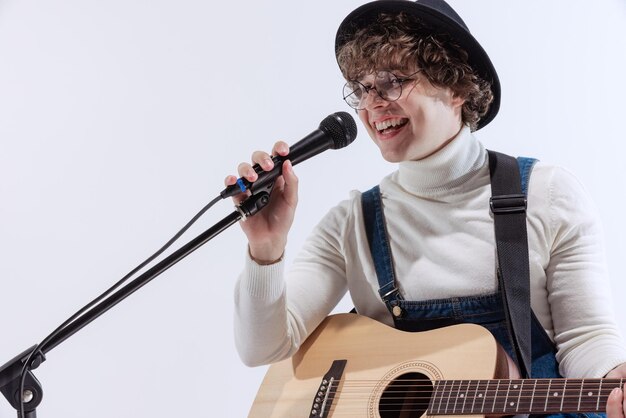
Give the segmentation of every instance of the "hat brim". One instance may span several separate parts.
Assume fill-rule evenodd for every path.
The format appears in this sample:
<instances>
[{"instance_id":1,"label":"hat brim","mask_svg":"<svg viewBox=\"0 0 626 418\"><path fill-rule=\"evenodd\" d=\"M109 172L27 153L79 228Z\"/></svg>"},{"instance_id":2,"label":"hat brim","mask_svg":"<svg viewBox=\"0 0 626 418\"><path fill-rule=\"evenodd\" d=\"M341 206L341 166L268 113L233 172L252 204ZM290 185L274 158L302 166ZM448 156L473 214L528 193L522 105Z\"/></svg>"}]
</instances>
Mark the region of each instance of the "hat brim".
<instances>
[{"instance_id":1,"label":"hat brim","mask_svg":"<svg viewBox=\"0 0 626 418\"><path fill-rule=\"evenodd\" d=\"M468 54L468 63L477 73L483 79L491 84L491 88L494 98L487 112L478 122L477 129L481 129L494 119L499 110L501 93L499 79L495 69L488 55L482 47L465 26L460 24L439 11L424 3L402 0L375 0L356 9L347 16L340 25L335 40L335 53L337 53L340 47L350 40L358 30L375 21L380 13L397 14L403 12L420 18L433 27L440 28L440 32L449 34Z\"/></svg>"}]
</instances>

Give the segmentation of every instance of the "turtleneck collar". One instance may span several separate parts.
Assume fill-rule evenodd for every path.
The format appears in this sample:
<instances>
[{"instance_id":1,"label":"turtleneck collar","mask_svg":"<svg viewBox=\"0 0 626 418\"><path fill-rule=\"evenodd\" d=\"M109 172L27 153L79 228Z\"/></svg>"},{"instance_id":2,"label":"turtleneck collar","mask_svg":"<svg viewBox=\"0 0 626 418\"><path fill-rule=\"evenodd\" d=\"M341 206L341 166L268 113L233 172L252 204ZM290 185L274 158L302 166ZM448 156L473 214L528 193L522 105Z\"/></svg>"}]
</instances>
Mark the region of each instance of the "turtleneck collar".
<instances>
[{"instance_id":1,"label":"turtleneck collar","mask_svg":"<svg viewBox=\"0 0 626 418\"><path fill-rule=\"evenodd\" d=\"M408 161L400 163L397 175L397 180L400 186L412 194L433 196L448 192L460 186L477 173L482 167L486 166L487 156L485 148L473 135L469 127L465 125L453 140L443 148L435 153L419 161Z\"/></svg>"}]
</instances>

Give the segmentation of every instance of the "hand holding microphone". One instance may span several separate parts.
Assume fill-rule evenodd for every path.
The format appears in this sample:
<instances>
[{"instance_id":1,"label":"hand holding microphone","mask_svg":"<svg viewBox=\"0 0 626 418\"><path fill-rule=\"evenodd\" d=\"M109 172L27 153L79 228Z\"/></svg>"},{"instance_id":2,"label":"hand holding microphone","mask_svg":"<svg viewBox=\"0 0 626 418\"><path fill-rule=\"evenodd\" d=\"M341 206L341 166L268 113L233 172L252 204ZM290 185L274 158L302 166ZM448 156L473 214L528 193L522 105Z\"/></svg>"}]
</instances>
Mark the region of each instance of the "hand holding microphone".
<instances>
[{"instance_id":1,"label":"hand holding microphone","mask_svg":"<svg viewBox=\"0 0 626 418\"><path fill-rule=\"evenodd\" d=\"M298 180L293 170L293 166L328 149L344 148L356 138L357 130L353 117L345 112L337 112L325 118L317 129L297 143L290 147L284 142L280 141L275 144L272 150L272 155L262 151L255 151L252 155L252 163L241 163L238 167L239 180L234 176L228 176L225 181L226 188L220 193L223 198L231 196L237 205L247 197L248 193L263 189L274 182L274 186L269 204L263 211L241 223L242 228L248 239L250 254L258 263L270 263L282 257L287 240L287 235L293 221L298 198Z\"/></svg>"}]
</instances>

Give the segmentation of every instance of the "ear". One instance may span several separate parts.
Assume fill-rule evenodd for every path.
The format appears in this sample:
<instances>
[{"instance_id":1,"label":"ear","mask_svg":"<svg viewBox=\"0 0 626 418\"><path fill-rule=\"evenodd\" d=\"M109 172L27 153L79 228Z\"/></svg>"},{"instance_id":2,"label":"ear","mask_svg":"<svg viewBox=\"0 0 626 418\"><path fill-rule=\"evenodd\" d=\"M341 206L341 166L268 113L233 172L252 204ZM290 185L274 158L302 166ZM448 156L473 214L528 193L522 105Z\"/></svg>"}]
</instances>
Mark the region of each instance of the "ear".
<instances>
[{"instance_id":1,"label":"ear","mask_svg":"<svg viewBox=\"0 0 626 418\"><path fill-rule=\"evenodd\" d=\"M451 105L454 107L458 107L458 108L462 107L466 100L462 97L458 95L454 94L453 95L451 101Z\"/></svg>"}]
</instances>

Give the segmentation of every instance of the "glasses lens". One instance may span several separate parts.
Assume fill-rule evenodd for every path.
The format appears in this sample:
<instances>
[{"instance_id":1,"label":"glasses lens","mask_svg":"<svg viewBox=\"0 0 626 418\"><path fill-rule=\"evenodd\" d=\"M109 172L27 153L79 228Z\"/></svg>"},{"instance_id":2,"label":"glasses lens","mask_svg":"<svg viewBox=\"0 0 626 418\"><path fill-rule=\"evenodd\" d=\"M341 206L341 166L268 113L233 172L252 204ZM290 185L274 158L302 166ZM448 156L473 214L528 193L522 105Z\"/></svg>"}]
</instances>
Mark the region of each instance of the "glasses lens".
<instances>
[{"instance_id":1,"label":"glasses lens","mask_svg":"<svg viewBox=\"0 0 626 418\"><path fill-rule=\"evenodd\" d=\"M376 90L381 97L385 100L390 101L394 101L399 99L401 95L402 91L402 87L401 83L396 76L389 72L385 71L383 72L379 72L376 77L376 83L375 81Z\"/></svg>"},{"instance_id":2,"label":"glasses lens","mask_svg":"<svg viewBox=\"0 0 626 418\"><path fill-rule=\"evenodd\" d=\"M367 105L369 93L373 89L379 97L387 101L392 102L398 100L402 93L402 81L398 79L395 75L387 71L379 71L374 78L374 85L371 87L365 87L362 83L354 81L350 81L345 84L343 90L343 95L344 99L348 105L357 110L364 109Z\"/></svg>"},{"instance_id":3,"label":"glasses lens","mask_svg":"<svg viewBox=\"0 0 626 418\"><path fill-rule=\"evenodd\" d=\"M344 86L343 91L343 95L344 99L349 106L355 109L358 109L364 94L363 91L363 87L360 83L356 82L347 82Z\"/></svg>"}]
</instances>

